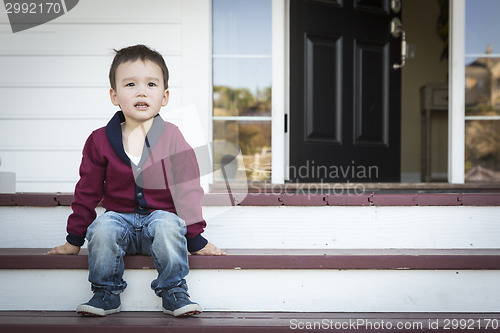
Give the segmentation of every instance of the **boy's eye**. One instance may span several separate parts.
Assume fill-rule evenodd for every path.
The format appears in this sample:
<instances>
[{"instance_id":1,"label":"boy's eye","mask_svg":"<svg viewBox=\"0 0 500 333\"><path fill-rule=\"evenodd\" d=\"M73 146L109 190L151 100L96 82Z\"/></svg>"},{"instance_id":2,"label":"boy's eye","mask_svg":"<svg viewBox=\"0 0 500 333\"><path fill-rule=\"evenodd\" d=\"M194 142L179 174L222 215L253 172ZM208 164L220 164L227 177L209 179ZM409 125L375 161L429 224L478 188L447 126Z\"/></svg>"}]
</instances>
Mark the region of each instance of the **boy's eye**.
<instances>
[{"instance_id":1,"label":"boy's eye","mask_svg":"<svg viewBox=\"0 0 500 333\"><path fill-rule=\"evenodd\" d=\"M157 86L156 85L156 84L152 82L151 82L147 85L151 87Z\"/></svg>"},{"instance_id":2,"label":"boy's eye","mask_svg":"<svg viewBox=\"0 0 500 333\"><path fill-rule=\"evenodd\" d=\"M126 86L132 87L136 85L135 84L131 82L131 83L126 84Z\"/></svg>"}]
</instances>

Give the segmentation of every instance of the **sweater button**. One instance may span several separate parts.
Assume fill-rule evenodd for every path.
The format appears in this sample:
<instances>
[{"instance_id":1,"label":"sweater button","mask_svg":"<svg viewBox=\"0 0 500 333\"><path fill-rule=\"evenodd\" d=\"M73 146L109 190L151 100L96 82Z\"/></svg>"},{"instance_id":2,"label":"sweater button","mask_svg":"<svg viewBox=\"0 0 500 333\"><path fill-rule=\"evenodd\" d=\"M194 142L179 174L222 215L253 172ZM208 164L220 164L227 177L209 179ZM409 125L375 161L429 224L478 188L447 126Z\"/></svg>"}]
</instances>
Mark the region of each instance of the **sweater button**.
<instances>
[{"instance_id":1,"label":"sweater button","mask_svg":"<svg viewBox=\"0 0 500 333\"><path fill-rule=\"evenodd\" d=\"M138 194L136 195L138 199L142 199L143 197L143 193L142 192L138 192L140 193L136 193Z\"/></svg>"}]
</instances>

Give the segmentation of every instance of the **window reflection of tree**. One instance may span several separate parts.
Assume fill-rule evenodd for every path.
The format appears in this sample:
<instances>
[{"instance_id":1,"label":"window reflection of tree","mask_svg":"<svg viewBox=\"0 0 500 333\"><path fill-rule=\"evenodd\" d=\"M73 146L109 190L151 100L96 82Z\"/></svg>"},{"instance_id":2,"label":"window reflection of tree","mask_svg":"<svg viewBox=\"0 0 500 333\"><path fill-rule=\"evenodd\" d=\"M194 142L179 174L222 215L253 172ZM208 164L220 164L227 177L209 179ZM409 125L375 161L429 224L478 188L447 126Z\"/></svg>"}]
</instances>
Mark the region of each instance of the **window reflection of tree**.
<instances>
[{"instance_id":1,"label":"window reflection of tree","mask_svg":"<svg viewBox=\"0 0 500 333\"><path fill-rule=\"evenodd\" d=\"M465 145L466 151L466 181L485 181L500 180L500 120L473 120L466 122L466 141Z\"/></svg>"},{"instance_id":2,"label":"window reflection of tree","mask_svg":"<svg viewBox=\"0 0 500 333\"><path fill-rule=\"evenodd\" d=\"M247 117L271 117L271 88L257 89L255 96L248 88L233 88L225 86L214 86L214 139L232 142L240 146L243 156L246 174L248 179L254 181L268 180L270 178L271 164L271 120L251 120ZM245 120L217 120L217 117L226 117L229 116L236 116L245 117Z\"/></svg>"},{"instance_id":3,"label":"window reflection of tree","mask_svg":"<svg viewBox=\"0 0 500 333\"><path fill-rule=\"evenodd\" d=\"M465 150L466 156L465 169L466 173L465 178L468 181L485 181L500 180L500 120L492 119L476 119L474 120L467 120L465 126ZM498 104L500 93L498 88L500 80L500 58L492 56L493 47L490 43L486 49L484 56L478 57L465 67L466 81L465 96L466 112L466 116L477 116L481 117L498 116L500 108Z\"/></svg>"}]
</instances>

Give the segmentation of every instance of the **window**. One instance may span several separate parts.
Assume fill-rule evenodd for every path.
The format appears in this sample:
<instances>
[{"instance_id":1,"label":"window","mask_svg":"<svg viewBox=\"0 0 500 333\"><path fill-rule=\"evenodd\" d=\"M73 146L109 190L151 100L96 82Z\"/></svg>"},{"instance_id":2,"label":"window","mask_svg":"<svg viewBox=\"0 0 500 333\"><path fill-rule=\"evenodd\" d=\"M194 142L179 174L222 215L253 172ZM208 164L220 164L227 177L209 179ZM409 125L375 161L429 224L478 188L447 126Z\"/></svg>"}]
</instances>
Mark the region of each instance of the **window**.
<instances>
[{"instance_id":1,"label":"window","mask_svg":"<svg viewBox=\"0 0 500 333\"><path fill-rule=\"evenodd\" d=\"M271 13L272 5L271 0L212 0L213 12L213 48L212 52L213 66L213 129L214 151L214 170L219 170L225 159L238 155L238 149L242 150L236 173L232 175L237 179L247 179L251 181L268 181L271 176L271 111L272 53L271 38L272 34ZM222 173L215 173L215 181L223 181Z\"/></svg>"},{"instance_id":2,"label":"window","mask_svg":"<svg viewBox=\"0 0 500 333\"><path fill-rule=\"evenodd\" d=\"M499 85L500 75L500 36L498 32L500 25L497 15L500 11L500 2L496 0L466 0L465 59L465 165L465 181L485 181L500 180L500 89Z\"/></svg>"}]
</instances>

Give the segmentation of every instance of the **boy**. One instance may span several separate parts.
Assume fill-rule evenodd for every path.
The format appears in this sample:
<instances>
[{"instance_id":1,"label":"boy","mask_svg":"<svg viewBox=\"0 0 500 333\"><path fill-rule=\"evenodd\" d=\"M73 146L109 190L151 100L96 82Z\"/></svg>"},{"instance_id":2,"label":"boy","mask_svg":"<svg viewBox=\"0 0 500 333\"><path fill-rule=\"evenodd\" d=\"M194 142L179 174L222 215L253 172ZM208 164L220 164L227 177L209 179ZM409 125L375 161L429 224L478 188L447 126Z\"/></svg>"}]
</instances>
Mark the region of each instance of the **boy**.
<instances>
[{"instance_id":1,"label":"boy","mask_svg":"<svg viewBox=\"0 0 500 333\"><path fill-rule=\"evenodd\" d=\"M159 276L151 283L151 287L162 300L163 311L174 316L185 316L202 313L200 305L190 301L184 277L188 274L188 252L199 255L224 255L225 253L209 242L201 235L206 225L201 213L201 200L204 192L199 183L199 171L194 152L184 139L176 126L162 120L158 113L161 107L167 105L169 97L167 66L159 53L143 45L135 45L117 51L110 69L109 77L111 86L110 95L112 103L121 108L105 127L98 129L91 134L85 143L80 170L80 179L75 188L75 199L71 205L73 212L68 218L66 243L51 250L49 254L77 254L87 237L89 256L89 277L94 295L90 301L77 307L77 312L82 315L103 316L119 312L121 308L120 294L127 286L122 277L124 269L123 254L138 254L151 255ZM107 212L97 218L95 210L100 201Z\"/></svg>"}]
</instances>

